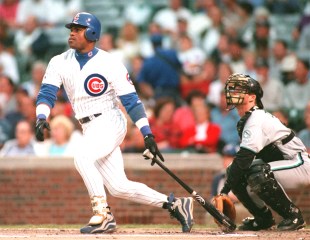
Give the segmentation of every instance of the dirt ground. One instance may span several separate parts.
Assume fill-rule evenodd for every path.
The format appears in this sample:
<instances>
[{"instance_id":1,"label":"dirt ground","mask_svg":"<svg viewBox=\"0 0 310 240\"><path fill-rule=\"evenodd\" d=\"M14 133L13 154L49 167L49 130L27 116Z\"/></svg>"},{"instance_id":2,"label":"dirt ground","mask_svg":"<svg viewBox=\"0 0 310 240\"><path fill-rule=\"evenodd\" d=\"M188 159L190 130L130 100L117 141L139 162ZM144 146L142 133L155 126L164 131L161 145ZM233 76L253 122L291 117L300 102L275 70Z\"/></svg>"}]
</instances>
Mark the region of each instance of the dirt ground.
<instances>
[{"instance_id":1,"label":"dirt ground","mask_svg":"<svg viewBox=\"0 0 310 240\"><path fill-rule=\"evenodd\" d=\"M0 229L0 240L9 239L31 239L40 240L63 239L67 240L86 239L96 239L131 240L143 240L141 239L153 240L157 239L164 240L168 239L171 240L178 240L187 239L191 240L212 239L228 239L235 240L239 239L250 240L276 239L287 240L285 239L303 240L310 239L310 229L305 229L297 231L285 232L279 232L275 230L254 232L245 232L237 231L225 234L219 230L213 229L193 229L191 233L184 234L180 232L180 229L168 229L146 228L124 228L120 227L112 234L102 234L88 235L80 234L78 229L47 229L43 228L27 229L17 228L19 229L6 229L4 228Z\"/></svg>"}]
</instances>

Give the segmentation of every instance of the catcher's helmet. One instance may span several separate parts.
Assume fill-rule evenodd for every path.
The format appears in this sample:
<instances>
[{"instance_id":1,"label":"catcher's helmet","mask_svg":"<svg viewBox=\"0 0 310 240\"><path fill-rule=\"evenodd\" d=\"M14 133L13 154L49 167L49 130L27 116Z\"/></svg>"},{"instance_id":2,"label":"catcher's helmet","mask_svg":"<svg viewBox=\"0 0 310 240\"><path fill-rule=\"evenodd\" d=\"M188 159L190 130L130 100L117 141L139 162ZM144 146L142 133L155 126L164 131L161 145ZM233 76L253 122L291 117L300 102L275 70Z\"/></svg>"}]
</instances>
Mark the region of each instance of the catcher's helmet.
<instances>
[{"instance_id":1,"label":"catcher's helmet","mask_svg":"<svg viewBox=\"0 0 310 240\"><path fill-rule=\"evenodd\" d=\"M101 28L101 24L99 20L93 15L89 13L85 12L81 12L76 14L71 23L66 24L65 27L70 29L71 27L75 25L79 26L86 27L85 36L87 40L92 41L98 41L100 36Z\"/></svg>"},{"instance_id":2,"label":"catcher's helmet","mask_svg":"<svg viewBox=\"0 0 310 240\"><path fill-rule=\"evenodd\" d=\"M246 75L238 73L233 73L235 74L230 75L227 80L225 86L226 101L228 106L233 106L238 105L243 103L245 93L246 94L255 94L256 96L256 103L259 108L262 109L264 108L261 99L263 96L263 91L258 81L255 80L248 75Z\"/></svg>"}]
</instances>

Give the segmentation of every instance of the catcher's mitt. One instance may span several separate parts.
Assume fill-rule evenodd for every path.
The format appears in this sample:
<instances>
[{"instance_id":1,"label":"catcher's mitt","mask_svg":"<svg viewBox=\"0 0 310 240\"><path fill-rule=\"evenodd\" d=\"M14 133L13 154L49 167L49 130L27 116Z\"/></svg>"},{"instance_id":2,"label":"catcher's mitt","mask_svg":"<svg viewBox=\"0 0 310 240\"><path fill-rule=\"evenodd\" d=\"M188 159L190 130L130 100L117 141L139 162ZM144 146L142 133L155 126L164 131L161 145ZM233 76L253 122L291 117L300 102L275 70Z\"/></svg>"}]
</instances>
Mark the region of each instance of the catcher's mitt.
<instances>
[{"instance_id":1,"label":"catcher's mitt","mask_svg":"<svg viewBox=\"0 0 310 240\"><path fill-rule=\"evenodd\" d=\"M212 204L216 207L218 211L223 213L223 214L229 218L234 222L235 222L236 218L236 210L234 204L230 198L225 194L219 194L212 198ZM220 222L219 224L214 218L215 223L220 226L221 226Z\"/></svg>"}]
</instances>

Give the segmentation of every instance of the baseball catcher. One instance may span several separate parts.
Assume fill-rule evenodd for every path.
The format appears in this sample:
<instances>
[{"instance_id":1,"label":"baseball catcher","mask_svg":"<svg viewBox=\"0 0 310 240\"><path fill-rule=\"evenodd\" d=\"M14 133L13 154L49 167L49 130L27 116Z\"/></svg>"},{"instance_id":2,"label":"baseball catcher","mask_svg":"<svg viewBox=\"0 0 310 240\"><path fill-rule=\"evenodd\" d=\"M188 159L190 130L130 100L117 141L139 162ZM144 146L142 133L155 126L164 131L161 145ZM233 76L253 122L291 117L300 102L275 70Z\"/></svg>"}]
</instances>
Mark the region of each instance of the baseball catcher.
<instances>
[{"instance_id":1,"label":"baseball catcher","mask_svg":"<svg viewBox=\"0 0 310 240\"><path fill-rule=\"evenodd\" d=\"M221 194L228 194L231 190L253 216L244 219L238 229L248 231L257 231L271 228L276 224L274 218L270 209L272 209L284 219L276 226L279 231L296 230L303 228L305 224L301 211L289 198L284 189L292 188L296 188L301 185L310 185L310 159L305 147L301 140L295 136L294 132L281 123L279 119L264 110L262 101L263 91L259 83L248 75L235 73L228 77L225 85L226 101L229 110L236 108L241 118L237 125L237 130L241 139L240 148L235 157L232 163L227 169L227 178Z\"/></svg>"}]
</instances>

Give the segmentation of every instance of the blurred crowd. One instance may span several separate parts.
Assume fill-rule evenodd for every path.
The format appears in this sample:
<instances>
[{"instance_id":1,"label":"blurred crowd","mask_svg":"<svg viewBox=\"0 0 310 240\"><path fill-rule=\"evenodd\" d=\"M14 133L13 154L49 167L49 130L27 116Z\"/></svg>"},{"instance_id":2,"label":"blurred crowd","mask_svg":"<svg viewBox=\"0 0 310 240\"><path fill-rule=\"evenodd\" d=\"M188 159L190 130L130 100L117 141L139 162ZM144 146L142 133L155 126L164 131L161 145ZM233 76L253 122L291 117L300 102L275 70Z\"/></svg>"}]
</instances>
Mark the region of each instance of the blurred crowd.
<instances>
[{"instance_id":1,"label":"blurred crowd","mask_svg":"<svg viewBox=\"0 0 310 240\"><path fill-rule=\"evenodd\" d=\"M303 141L310 152L310 1L276 0L168 0L165 6L156 8L146 0L131 0L122 9L123 25L115 30L104 29L96 47L109 52L126 66L139 95L146 108L151 126L160 150L165 153L179 152L202 153L221 153L229 146L238 146L239 140L236 128L239 117L235 110L228 111L223 90L227 77L234 72L244 73L259 81L264 91L263 102L265 109L276 116L286 125L294 130ZM35 101L48 62L53 55L61 53L67 49L62 33L69 35L69 30L64 28L64 24L71 21L76 12L88 11L83 0L0 0L0 156L36 155L41 156L73 156L75 148L79 147L81 129L68 102L64 89L60 89L55 106L51 112L50 120L51 130L45 142L39 143L34 140L35 110ZM142 152L144 148L144 140L129 118L127 135L121 147L124 152Z\"/></svg>"}]
</instances>

